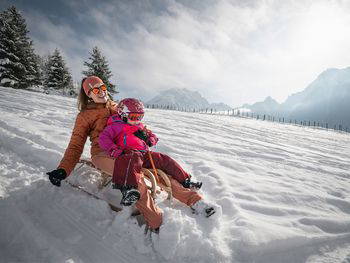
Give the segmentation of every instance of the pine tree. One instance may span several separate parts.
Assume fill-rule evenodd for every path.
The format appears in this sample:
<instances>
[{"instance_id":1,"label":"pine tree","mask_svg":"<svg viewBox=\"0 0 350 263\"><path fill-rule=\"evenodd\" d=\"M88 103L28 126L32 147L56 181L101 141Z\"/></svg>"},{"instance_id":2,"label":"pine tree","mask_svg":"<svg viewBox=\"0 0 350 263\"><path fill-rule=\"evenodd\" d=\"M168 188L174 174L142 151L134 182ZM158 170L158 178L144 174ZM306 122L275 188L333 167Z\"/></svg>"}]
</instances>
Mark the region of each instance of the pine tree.
<instances>
[{"instance_id":1,"label":"pine tree","mask_svg":"<svg viewBox=\"0 0 350 263\"><path fill-rule=\"evenodd\" d=\"M44 80L44 86L48 93L53 90L61 94L75 96L76 92L73 84L72 77L58 49L55 49L54 53L50 56L44 66L45 77Z\"/></svg>"},{"instance_id":2,"label":"pine tree","mask_svg":"<svg viewBox=\"0 0 350 263\"><path fill-rule=\"evenodd\" d=\"M50 56L50 54L43 56L38 56L39 72L40 72L41 82L44 83L47 75L48 69L48 63Z\"/></svg>"},{"instance_id":3,"label":"pine tree","mask_svg":"<svg viewBox=\"0 0 350 263\"><path fill-rule=\"evenodd\" d=\"M13 6L0 13L0 83L4 86L23 89L28 88L32 86L41 84L40 79L40 73L38 65L38 57L34 52L33 43L27 35L29 32L27 28L25 20L14 6Z\"/></svg>"},{"instance_id":4,"label":"pine tree","mask_svg":"<svg viewBox=\"0 0 350 263\"><path fill-rule=\"evenodd\" d=\"M93 75L97 76L102 79L102 80L106 85L110 93L118 93L115 88L117 86L113 84L109 80L113 74L109 68L109 67L108 63L106 59L101 53L97 46L93 48L92 53L90 53L89 62L84 62L84 67L85 65L88 69L82 72L85 76L88 76Z\"/></svg>"}]
</instances>

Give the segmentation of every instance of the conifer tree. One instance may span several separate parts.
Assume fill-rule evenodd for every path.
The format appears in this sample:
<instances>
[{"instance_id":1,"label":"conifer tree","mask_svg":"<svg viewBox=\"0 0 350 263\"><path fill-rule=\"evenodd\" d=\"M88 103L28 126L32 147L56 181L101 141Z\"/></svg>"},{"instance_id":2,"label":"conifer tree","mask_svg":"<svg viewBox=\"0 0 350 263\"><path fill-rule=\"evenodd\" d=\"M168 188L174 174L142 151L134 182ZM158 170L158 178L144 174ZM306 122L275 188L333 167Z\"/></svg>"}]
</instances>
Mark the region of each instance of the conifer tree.
<instances>
[{"instance_id":1,"label":"conifer tree","mask_svg":"<svg viewBox=\"0 0 350 263\"><path fill-rule=\"evenodd\" d=\"M50 56L50 54L42 56L38 56L39 72L40 72L41 82L44 84L47 74L48 70L48 63Z\"/></svg>"},{"instance_id":2,"label":"conifer tree","mask_svg":"<svg viewBox=\"0 0 350 263\"><path fill-rule=\"evenodd\" d=\"M93 48L92 53L90 53L89 62L85 61L83 65L87 67L87 70L83 71L82 73L86 76L94 75L97 76L102 79L102 80L106 85L109 91L113 93L117 93L116 88L115 90L116 85L112 84L109 79L110 79L113 74L112 74L107 61L106 59L101 53L97 46Z\"/></svg>"},{"instance_id":3,"label":"conifer tree","mask_svg":"<svg viewBox=\"0 0 350 263\"><path fill-rule=\"evenodd\" d=\"M45 89L49 92L53 90L59 93L66 95L72 95L70 96L77 95L73 84L72 77L58 49L55 49L54 53L50 56L49 56L48 60L45 65L43 70L45 73L44 83Z\"/></svg>"},{"instance_id":4,"label":"conifer tree","mask_svg":"<svg viewBox=\"0 0 350 263\"><path fill-rule=\"evenodd\" d=\"M4 86L22 89L41 84L40 79L40 73L38 65L38 57L34 52L33 43L27 35L29 32L27 28L25 20L14 6L13 6L0 13L0 83Z\"/></svg>"}]
</instances>

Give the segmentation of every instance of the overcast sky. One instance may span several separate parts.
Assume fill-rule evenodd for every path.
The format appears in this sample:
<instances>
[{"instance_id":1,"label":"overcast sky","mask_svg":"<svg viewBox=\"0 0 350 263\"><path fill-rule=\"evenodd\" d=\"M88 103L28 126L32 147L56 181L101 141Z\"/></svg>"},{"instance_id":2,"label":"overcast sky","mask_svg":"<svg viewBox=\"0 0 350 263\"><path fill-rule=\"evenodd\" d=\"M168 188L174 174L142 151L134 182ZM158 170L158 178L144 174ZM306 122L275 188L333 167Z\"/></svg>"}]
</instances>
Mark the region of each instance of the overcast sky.
<instances>
[{"instance_id":1,"label":"overcast sky","mask_svg":"<svg viewBox=\"0 0 350 263\"><path fill-rule=\"evenodd\" d=\"M83 61L87 59L93 46L98 46L107 59L114 75L112 81L116 83L123 96L139 97L146 100L156 95L158 91L170 88L187 88L198 91L211 102L224 102L232 106L264 100L266 96L271 96L279 102L283 102L291 94L302 90L322 72L328 68L342 68L350 66L350 1L270 0L261 1L195 0L149 0L99 1L93 0L75 1L69 0L49 1L27 0L17 1L0 0L1 11L13 4L21 11L27 22L37 53L44 56L56 48L60 49L76 81L80 81L83 68Z\"/></svg>"}]
</instances>

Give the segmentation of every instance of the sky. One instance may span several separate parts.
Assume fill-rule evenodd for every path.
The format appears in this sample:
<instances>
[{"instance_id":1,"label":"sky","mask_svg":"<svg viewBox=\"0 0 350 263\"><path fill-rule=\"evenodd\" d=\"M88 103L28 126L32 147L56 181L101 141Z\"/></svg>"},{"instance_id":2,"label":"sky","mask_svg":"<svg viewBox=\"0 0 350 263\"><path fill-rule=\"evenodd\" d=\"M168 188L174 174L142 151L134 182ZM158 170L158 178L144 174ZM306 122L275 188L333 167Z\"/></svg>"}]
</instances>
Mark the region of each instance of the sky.
<instances>
[{"instance_id":1,"label":"sky","mask_svg":"<svg viewBox=\"0 0 350 263\"><path fill-rule=\"evenodd\" d=\"M281 103L291 94L304 90L320 73L329 68L344 68L350 66L350 1L321 0L317 1L302 0L298 1L263 0L259 1L199 0L150 0L98 1L88 0L80 1L60 0L56 1L22 0L14 1L0 0L1 11L14 4L25 17L37 53L44 56L58 48L66 61L75 81L80 81L84 69L83 62L87 60L94 46L98 46L107 59L113 74L112 80L120 91L120 97L138 97L146 101L157 95L159 91L171 88L186 88L198 91L210 102L223 102L233 107L264 100L267 96L271 96Z\"/></svg>"}]
</instances>

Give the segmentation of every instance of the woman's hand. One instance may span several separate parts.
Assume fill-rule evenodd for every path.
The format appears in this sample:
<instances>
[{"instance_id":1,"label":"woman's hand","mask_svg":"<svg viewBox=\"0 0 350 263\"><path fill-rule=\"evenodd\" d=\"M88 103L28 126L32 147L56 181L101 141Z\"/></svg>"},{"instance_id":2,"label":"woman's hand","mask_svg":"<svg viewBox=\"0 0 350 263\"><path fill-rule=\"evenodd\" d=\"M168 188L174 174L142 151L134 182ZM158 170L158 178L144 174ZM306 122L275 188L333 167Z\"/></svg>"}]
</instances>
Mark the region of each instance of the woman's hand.
<instances>
[{"instance_id":1,"label":"woman's hand","mask_svg":"<svg viewBox=\"0 0 350 263\"><path fill-rule=\"evenodd\" d=\"M49 175L49 179L52 184L59 187L61 186L61 181L65 179L66 179L67 175L66 171L64 169L60 168L55 170L54 170L50 172L47 172L47 175Z\"/></svg>"}]
</instances>

